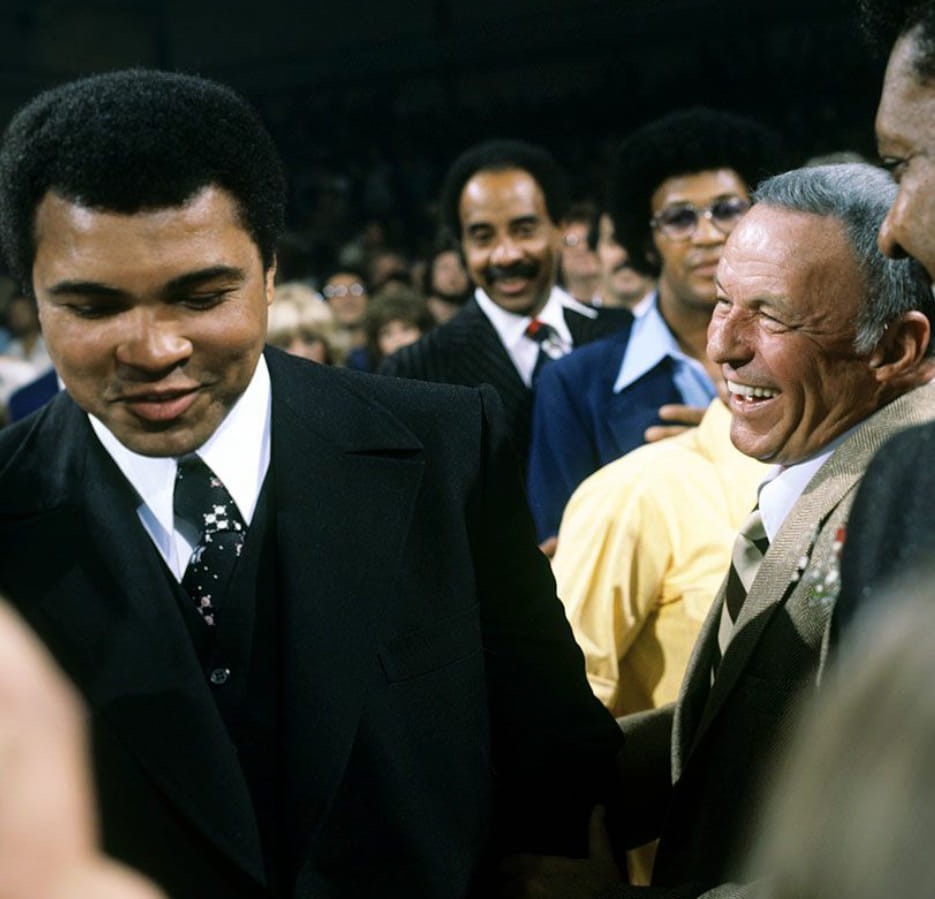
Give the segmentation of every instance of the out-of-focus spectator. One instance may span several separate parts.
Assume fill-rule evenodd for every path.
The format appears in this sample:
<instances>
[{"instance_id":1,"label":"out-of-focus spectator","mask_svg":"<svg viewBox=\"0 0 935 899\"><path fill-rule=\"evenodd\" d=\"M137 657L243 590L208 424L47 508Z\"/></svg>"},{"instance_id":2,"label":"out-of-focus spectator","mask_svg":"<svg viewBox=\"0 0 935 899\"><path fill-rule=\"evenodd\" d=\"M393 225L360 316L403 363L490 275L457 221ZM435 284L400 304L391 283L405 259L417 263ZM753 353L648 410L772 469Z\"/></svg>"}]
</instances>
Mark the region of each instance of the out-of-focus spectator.
<instances>
[{"instance_id":1,"label":"out-of-focus spectator","mask_svg":"<svg viewBox=\"0 0 935 899\"><path fill-rule=\"evenodd\" d=\"M433 327L434 321L422 296L406 286L390 284L374 296L367 311L365 322L367 344L374 371L384 358L391 355L399 349L415 342Z\"/></svg>"},{"instance_id":2,"label":"out-of-focus spectator","mask_svg":"<svg viewBox=\"0 0 935 899\"><path fill-rule=\"evenodd\" d=\"M653 276L638 271L630 264L628 253L615 237L611 216L605 211L598 215L589 232L588 241L598 258L600 278L598 290L592 302L595 306L623 306L629 308L635 315L639 315L651 305L655 281Z\"/></svg>"},{"instance_id":3,"label":"out-of-focus spectator","mask_svg":"<svg viewBox=\"0 0 935 899\"><path fill-rule=\"evenodd\" d=\"M423 292L430 312L437 324L441 324L451 319L460 311L471 296L473 288L459 252L456 247L443 245L434 251L426 261L424 273Z\"/></svg>"},{"instance_id":4,"label":"out-of-focus spectator","mask_svg":"<svg viewBox=\"0 0 935 899\"><path fill-rule=\"evenodd\" d=\"M560 259L559 282L570 295L580 302L591 304L598 290L601 278L598 259L593 246L588 242L588 235L596 214L596 208L591 203L576 203L571 206L563 223L562 245Z\"/></svg>"},{"instance_id":5,"label":"out-of-focus spectator","mask_svg":"<svg viewBox=\"0 0 935 899\"><path fill-rule=\"evenodd\" d=\"M363 347L366 339L363 326L369 295L366 280L361 270L343 266L328 275L322 284L322 294L333 312L336 325L334 340L338 351L346 357L352 350Z\"/></svg>"},{"instance_id":6,"label":"out-of-focus spectator","mask_svg":"<svg viewBox=\"0 0 935 899\"><path fill-rule=\"evenodd\" d=\"M268 310L267 344L280 347L293 354L324 364L339 364L343 359L335 344L335 319L331 308L307 285L295 282L287 282L275 288L273 301Z\"/></svg>"}]
</instances>

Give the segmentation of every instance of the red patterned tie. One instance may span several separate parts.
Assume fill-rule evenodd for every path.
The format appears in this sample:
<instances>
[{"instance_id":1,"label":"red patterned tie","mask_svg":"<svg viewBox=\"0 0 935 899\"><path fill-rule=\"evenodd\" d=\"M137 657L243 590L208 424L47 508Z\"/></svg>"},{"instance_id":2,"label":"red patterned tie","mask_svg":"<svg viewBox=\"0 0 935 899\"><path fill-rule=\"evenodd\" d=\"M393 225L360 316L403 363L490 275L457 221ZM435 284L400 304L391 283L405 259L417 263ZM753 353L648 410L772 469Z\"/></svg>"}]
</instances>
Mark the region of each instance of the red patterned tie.
<instances>
[{"instance_id":1,"label":"red patterned tie","mask_svg":"<svg viewBox=\"0 0 935 899\"><path fill-rule=\"evenodd\" d=\"M536 382L543 366L552 360L560 358L566 354L568 349L564 344L555 328L537 318L533 318L527 326L524 333L526 337L536 342L539 346L539 351L534 369L532 373L532 383Z\"/></svg>"}]
</instances>

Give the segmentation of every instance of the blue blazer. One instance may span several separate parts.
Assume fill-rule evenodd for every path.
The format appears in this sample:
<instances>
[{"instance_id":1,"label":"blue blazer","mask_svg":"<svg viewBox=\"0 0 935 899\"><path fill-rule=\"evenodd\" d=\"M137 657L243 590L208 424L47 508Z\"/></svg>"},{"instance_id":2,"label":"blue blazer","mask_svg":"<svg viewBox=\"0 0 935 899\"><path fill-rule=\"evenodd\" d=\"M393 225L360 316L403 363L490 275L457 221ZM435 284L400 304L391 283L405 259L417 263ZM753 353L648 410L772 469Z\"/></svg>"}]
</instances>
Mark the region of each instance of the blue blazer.
<instances>
[{"instance_id":1,"label":"blue blazer","mask_svg":"<svg viewBox=\"0 0 935 899\"><path fill-rule=\"evenodd\" d=\"M540 542L557 533L563 510L576 487L593 472L643 443L643 434L649 426L660 423L658 408L666 403L682 403L682 398L674 382L674 365L670 359L664 360L621 392L615 394L613 389L631 333L632 321L615 334L589 344L546 366L537 381L534 393L532 432L528 472L528 496Z\"/></svg>"}]
</instances>

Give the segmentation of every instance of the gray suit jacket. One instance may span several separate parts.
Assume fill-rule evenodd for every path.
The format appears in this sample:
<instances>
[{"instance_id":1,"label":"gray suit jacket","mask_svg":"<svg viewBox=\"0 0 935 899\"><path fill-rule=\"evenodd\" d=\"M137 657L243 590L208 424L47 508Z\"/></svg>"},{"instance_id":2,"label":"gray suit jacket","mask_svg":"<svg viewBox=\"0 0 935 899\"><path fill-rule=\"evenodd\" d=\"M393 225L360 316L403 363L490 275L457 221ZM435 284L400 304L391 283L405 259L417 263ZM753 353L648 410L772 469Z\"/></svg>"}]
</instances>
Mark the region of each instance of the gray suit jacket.
<instances>
[{"instance_id":1,"label":"gray suit jacket","mask_svg":"<svg viewBox=\"0 0 935 899\"><path fill-rule=\"evenodd\" d=\"M625 766L635 822L629 841L635 844L658 836L661 840L653 876L654 886L640 894L723 897L748 894L754 887L741 885L745 855L755 836L773 759L795 732L791 724L799 694L816 686L825 660L827 626L834 599L817 585L837 569L838 545L858 484L873 455L890 436L906 427L935 419L935 384L908 393L878 411L845 440L813 478L777 533L751 588L712 686L711 674L724 595L723 585L698 638L676 705L620 720L627 739Z\"/></svg>"}]
</instances>

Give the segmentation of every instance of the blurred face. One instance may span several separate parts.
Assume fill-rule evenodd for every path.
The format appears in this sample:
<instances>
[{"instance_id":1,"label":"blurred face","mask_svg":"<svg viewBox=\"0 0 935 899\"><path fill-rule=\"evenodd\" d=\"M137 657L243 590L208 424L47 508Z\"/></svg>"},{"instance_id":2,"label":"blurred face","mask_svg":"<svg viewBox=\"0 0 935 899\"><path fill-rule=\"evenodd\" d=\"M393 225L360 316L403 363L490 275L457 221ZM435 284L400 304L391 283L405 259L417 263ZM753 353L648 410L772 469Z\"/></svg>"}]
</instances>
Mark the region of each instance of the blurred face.
<instances>
[{"instance_id":1,"label":"blurred face","mask_svg":"<svg viewBox=\"0 0 935 899\"><path fill-rule=\"evenodd\" d=\"M613 306L632 306L652 288L653 281L651 277L642 275L629 265L627 250L616 240L612 221L609 215L605 213L600 216L598 239L596 248L600 271L600 293L604 305Z\"/></svg>"},{"instance_id":2,"label":"blurred face","mask_svg":"<svg viewBox=\"0 0 935 899\"><path fill-rule=\"evenodd\" d=\"M759 460L788 465L805 460L879 407L883 399L868 356L855 353L855 321L865 290L856 259L838 220L759 205L749 211L729 239L717 272L717 302L708 330L708 356L720 366L731 394L732 440L740 451Z\"/></svg>"},{"instance_id":3,"label":"blurred face","mask_svg":"<svg viewBox=\"0 0 935 899\"><path fill-rule=\"evenodd\" d=\"M81 408L99 418L126 447L148 456L179 456L199 448L213 433L249 383L262 350L266 331L267 307L272 298L274 268L264 272L257 246L239 223L234 199L222 189L208 186L184 206L130 214L97 211L66 201L50 191L36 210L36 253L33 268L33 282L48 351L67 389Z\"/></svg>"},{"instance_id":4,"label":"blurred face","mask_svg":"<svg viewBox=\"0 0 935 899\"><path fill-rule=\"evenodd\" d=\"M381 326L378 331L377 338L380 351L385 357L399 349L415 342L423 335L420 328L414 324L398 319L394 319Z\"/></svg>"},{"instance_id":5,"label":"blurred face","mask_svg":"<svg viewBox=\"0 0 935 899\"><path fill-rule=\"evenodd\" d=\"M544 306L554 284L559 255L560 233L549 217L543 192L533 177L520 169L478 173L467 182L462 192L459 209L462 232L462 248L471 277L497 305L510 312L520 315L534 315Z\"/></svg>"},{"instance_id":6,"label":"blurred face","mask_svg":"<svg viewBox=\"0 0 935 899\"><path fill-rule=\"evenodd\" d=\"M887 68L876 123L879 154L884 163L893 173L899 188L896 199L881 228L879 240L881 249L886 255L897 258L907 255L914 258L925 267L930 279L935 279L935 83L921 81L911 66L915 44L914 31L898 40L893 49Z\"/></svg>"},{"instance_id":7,"label":"blurred face","mask_svg":"<svg viewBox=\"0 0 935 899\"><path fill-rule=\"evenodd\" d=\"M305 336L297 335L285 346L286 352L316 362L324 364L328 364L328 348L322 339L314 336Z\"/></svg>"},{"instance_id":8,"label":"blurred face","mask_svg":"<svg viewBox=\"0 0 935 899\"><path fill-rule=\"evenodd\" d=\"M589 248L587 243L588 225L581 222L569 222L564 229L561 252L561 268L566 286L575 297L581 300L590 301L596 291L599 279L598 259L595 253Z\"/></svg>"},{"instance_id":9,"label":"blurred face","mask_svg":"<svg viewBox=\"0 0 935 899\"><path fill-rule=\"evenodd\" d=\"M659 226L653 229L653 241L661 261L659 288L664 301L692 309L710 310L715 302L714 276L728 235L709 217L699 216L697 226L690 236L677 239L667 236ZM718 201L733 198L749 199L745 183L733 170L720 169L666 179L657 189L651 197L651 212L653 217L659 217L690 206L698 210L705 209Z\"/></svg>"},{"instance_id":10,"label":"blurred face","mask_svg":"<svg viewBox=\"0 0 935 899\"><path fill-rule=\"evenodd\" d=\"M367 308L368 300L368 294L365 286L356 275L349 273L336 273L328 279L323 288L323 294L334 314L336 322L343 327L356 327L361 325Z\"/></svg>"},{"instance_id":11,"label":"blurred face","mask_svg":"<svg viewBox=\"0 0 935 899\"><path fill-rule=\"evenodd\" d=\"M432 280L432 287L443 297L460 296L466 293L470 285L467 275L457 252L452 249L439 254L433 259Z\"/></svg>"}]
</instances>

